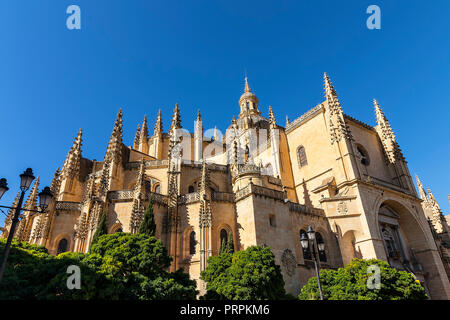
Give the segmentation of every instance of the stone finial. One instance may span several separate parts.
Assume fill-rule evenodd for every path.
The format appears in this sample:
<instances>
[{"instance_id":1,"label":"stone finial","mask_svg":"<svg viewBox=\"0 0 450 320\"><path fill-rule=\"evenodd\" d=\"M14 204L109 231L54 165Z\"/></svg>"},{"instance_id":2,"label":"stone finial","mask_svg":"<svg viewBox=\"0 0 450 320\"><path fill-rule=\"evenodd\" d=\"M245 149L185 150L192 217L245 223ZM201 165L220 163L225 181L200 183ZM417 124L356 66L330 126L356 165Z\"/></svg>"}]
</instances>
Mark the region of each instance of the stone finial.
<instances>
[{"instance_id":1,"label":"stone finial","mask_svg":"<svg viewBox=\"0 0 450 320\"><path fill-rule=\"evenodd\" d=\"M142 126L140 133L140 144L146 143L146 142L148 139L148 128L147 121L147 117L145 114Z\"/></svg>"},{"instance_id":2,"label":"stone finial","mask_svg":"<svg viewBox=\"0 0 450 320\"><path fill-rule=\"evenodd\" d=\"M54 196L57 197L59 193L61 184L61 171L59 167L58 167L54 174L54 176L52 180L50 185L50 189Z\"/></svg>"},{"instance_id":3,"label":"stone finial","mask_svg":"<svg viewBox=\"0 0 450 320\"><path fill-rule=\"evenodd\" d=\"M171 131L181 128L181 122L180 111L178 103L176 103L176 105L174 109L174 113L172 119L171 128L170 126Z\"/></svg>"},{"instance_id":4,"label":"stone finial","mask_svg":"<svg viewBox=\"0 0 450 320\"><path fill-rule=\"evenodd\" d=\"M10 224L12 221L15 211L15 209L9 209L8 212L7 216L6 216L4 224L5 226ZM14 200L14 201L11 206L12 208L16 208L18 205L19 200L21 192L22 191L19 191Z\"/></svg>"},{"instance_id":5,"label":"stone finial","mask_svg":"<svg viewBox=\"0 0 450 320\"><path fill-rule=\"evenodd\" d=\"M32 189L26 201L24 208L31 210L34 210L37 204L38 191L39 185L40 177L38 176L35 181Z\"/></svg>"},{"instance_id":6,"label":"stone finial","mask_svg":"<svg viewBox=\"0 0 450 320\"><path fill-rule=\"evenodd\" d=\"M290 122L289 119L288 115L286 115L286 128L288 126Z\"/></svg>"},{"instance_id":7,"label":"stone finial","mask_svg":"<svg viewBox=\"0 0 450 320\"><path fill-rule=\"evenodd\" d=\"M105 157L105 163L106 160L120 162L122 159L122 146L123 130L122 132L123 122L122 109L119 109L117 116L110 139L108 145Z\"/></svg>"},{"instance_id":8,"label":"stone finial","mask_svg":"<svg viewBox=\"0 0 450 320\"><path fill-rule=\"evenodd\" d=\"M141 131L140 124L139 125L138 123L137 128L133 144L133 149L137 150L139 148L140 140Z\"/></svg>"},{"instance_id":9,"label":"stone finial","mask_svg":"<svg viewBox=\"0 0 450 320\"><path fill-rule=\"evenodd\" d=\"M162 134L162 122L161 109L159 109L157 118L155 123L154 132L154 136L161 136Z\"/></svg>"},{"instance_id":10,"label":"stone finial","mask_svg":"<svg viewBox=\"0 0 450 320\"><path fill-rule=\"evenodd\" d=\"M62 169L62 176L65 178L69 177L73 178L79 174L81 162L82 153L81 149L82 143L82 129L80 128L71 148L68 153Z\"/></svg>"},{"instance_id":11,"label":"stone finial","mask_svg":"<svg viewBox=\"0 0 450 320\"><path fill-rule=\"evenodd\" d=\"M332 83L327 74L328 73L324 73L324 80L325 96L327 100L327 104L329 116L329 131L331 139L331 144L339 141L343 138L349 140L353 140L352 135L350 129L346 123L344 118L344 114L336 92Z\"/></svg>"},{"instance_id":12,"label":"stone finial","mask_svg":"<svg viewBox=\"0 0 450 320\"><path fill-rule=\"evenodd\" d=\"M276 121L273 111L272 107L269 104L269 120L271 128L276 128Z\"/></svg>"},{"instance_id":13,"label":"stone finial","mask_svg":"<svg viewBox=\"0 0 450 320\"><path fill-rule=\"evenodd\" d=\"M415 176L417 184L417 186L419 190L419 194L421 199L425 201L426 201L428 197L424 187L419 178L417 174Z\"/></svg>"},{"instance_id":14,"label":"stone finial","mask_svg":"<svg viewBox=\"0 0 450 320\"><path fill-rule=\"evenodd\" d=\"M250 93L251 91L251 89L249 85L247 75L245 78L245 82L244 93Z\"/></svg>"},{"instance_id":15,"label":"stone finial","mask_svg":"<svg viewBox=\"0 0 450 320\"><path fill-rule=\"evenodd\" d=\"M374 98L374 105L376 116L376 120L379 128L378 131L385 152L389 162L394 163L398 161L405 161L404 157L398 144L394 133L386 117L378 103L379 102Z\"/></svg>"}]
</instances>

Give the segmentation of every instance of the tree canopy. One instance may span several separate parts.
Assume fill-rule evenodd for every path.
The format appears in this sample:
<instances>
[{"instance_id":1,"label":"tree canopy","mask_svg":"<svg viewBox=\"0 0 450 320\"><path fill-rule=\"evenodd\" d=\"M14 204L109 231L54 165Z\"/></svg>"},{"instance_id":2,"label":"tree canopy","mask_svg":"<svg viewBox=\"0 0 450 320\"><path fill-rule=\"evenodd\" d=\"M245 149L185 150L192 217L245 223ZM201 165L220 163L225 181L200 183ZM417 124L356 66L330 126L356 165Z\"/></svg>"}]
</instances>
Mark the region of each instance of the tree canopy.
<instances>
[{"instance_id":1,"label":"tree canopy","mask_svg":"<svg viewBox=\"0 0 450 320\"><path fill-rule=\"evenodd\" d=\"M97 242L93 244L87 254L68 252L55 256L49 255L44 247L14 241L8 260L3 280L0 284L0 299L128 299L132 300L183 299L196 299L196 283L181 269L171 274L165 270L170 266L171 259L161 241L145 234L130 234L119 232L112 234L99 236ZM70 290L67 286L67 279L71 274L66 272L70 265L80 266L81 282L81 288ZM2 251L6 241L0 239L0 247Z\"/></svg>"},{"instance_id":2,"label":"tree canopy","mask_svg":"<svg viewBox=\"0 0 450 320\"><path fill-rule=\"evenodd\" d=\"M94 244L98 239L101 235L105 235L108 233L107 228L106 217L106 213L107 212L103 213L100 220L96 230L93 236L91 244Z\"/></svg>"},{"instance_id":3,"label":"tree canopy","mask_svg":"<svg viewBox=\"0 0 450 320\"><path fill-rule=\"evenodd\" d=\"M282 276L280 267L275 264L275 258L269 247L253 246L245 250L232 253L226 250L217 256L210 257L208 260L208 266L201 274L201 279L207 282L206 288L208 293L202 298L207 299L248 300L282 299L286 297L284 286L284 281Z\"/></svg>"},{"instance_id":4,"label":"tree canopy","mask_svg":"<svg viewBox=\"0 0 450 320\"><path fill-rule=\"evenodd\" d=\"M389 266L387 262L375 259L366 260L360 259L353 259L348 265L337 270L324 269L320 271L320 278L324 300L399 300L406 299L420 300L428 298L424 289L411 273L398 270ZM312 277L301 290L299 297L300 300L319 300L318 286L316 277ZM376 288L371 281L374 277L373 269L367 269L371 266L379 267L380 273L380 289ZM367 286L368 280L372 285Z\"/></svg>"},{"instance_id":5,"label":"tree canopy","mask_svg":"<svg viewBox=\"0 0 450 320\"><path fill-rule=\"evenodd\" d=\"M151 236L155 236L156 232L156 227L153 210L153 203L152 196L150 196L149 203L145 212L144 213L144 217L139 229L139 233L147 234L147 235Z\"/></svg>"}]
</instances>

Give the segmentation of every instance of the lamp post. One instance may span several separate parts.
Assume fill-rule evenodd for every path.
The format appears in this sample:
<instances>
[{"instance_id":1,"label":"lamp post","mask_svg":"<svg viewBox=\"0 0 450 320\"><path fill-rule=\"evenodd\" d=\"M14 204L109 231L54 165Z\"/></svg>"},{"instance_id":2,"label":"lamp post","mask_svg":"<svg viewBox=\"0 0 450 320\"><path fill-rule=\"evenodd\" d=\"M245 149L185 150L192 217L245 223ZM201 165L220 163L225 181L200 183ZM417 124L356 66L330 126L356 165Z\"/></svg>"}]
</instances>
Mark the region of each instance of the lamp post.
<instances>
[{"instance_id":1,"label":"lamp post","mask_svg":"<svg viewBox=\"0 0 450 320\"><path fill-rule=\"evenodd\" d=\"M20 188L21 192L19 200L17 207L0 206L1 207L15 210L7 240L1 262L0 267L0 282L1 282L4 272L12 241L19 218L20 212L23 210L22 205L25 193L26 193L35 177L34 176L31 168L27 168L24 173L20 174ZM50 202L53 196L51 192L49 187L45 187L42 192L39 193L40 203L39 202L40 211L32 210L25 210L37 213L44 213ZM0 179L0 199L8 189L6 179Z\"/></svg>"},{"instance_id":2,"label":"lamp post","mask_svg":"<svg viewBox=\"0 0 450 320\"><path fill-rule=\"evenodd\" d=\"M307 238L304 233L301 236L301 244L302 248L306 250L307 249L311 246L311 250L314 262L316 275L318 286L320 296L320 300L323 300L323 296L322 291L320 280L319 271L316 255L315 246L314 244L315 240L315 232L311 226L309 226L308 229L307 234ZM323 253L325 244L324 244L323 240L319 242L317 242L318 251Z\"/></svg>"}]
</instances>

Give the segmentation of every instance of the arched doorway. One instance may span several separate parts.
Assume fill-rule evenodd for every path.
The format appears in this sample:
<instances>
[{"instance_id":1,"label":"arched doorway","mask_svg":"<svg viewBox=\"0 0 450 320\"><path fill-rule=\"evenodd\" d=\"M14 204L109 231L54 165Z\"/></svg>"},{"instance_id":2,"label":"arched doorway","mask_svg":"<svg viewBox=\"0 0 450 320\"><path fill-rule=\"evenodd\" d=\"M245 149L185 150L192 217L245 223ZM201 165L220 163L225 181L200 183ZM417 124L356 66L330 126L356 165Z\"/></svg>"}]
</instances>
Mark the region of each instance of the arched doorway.
<instances>
[{"instance_id":1,"label":"arched doorway","mask_svg":"<svg viewBox=\"0 0 450 320\"><path fill-rule=\"evenodd\" d=\"M68 248L68 243L67 239L64 238L60 240L58 244L57 255L61 253L66 252Z\"/></svg>"}]
</instances>

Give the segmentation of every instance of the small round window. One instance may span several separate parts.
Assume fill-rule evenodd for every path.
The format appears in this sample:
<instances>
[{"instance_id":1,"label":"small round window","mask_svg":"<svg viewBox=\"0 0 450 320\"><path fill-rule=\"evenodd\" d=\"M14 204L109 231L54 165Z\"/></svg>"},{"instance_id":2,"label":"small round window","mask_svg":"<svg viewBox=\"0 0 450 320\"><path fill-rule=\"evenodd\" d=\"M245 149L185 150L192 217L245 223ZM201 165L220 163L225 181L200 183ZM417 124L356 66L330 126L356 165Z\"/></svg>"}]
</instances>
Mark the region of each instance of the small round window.
<instances>
[{"instance_id":1,"label":"small round window","mask_svg":"<svg viewBox=\"0 0 450 320\"><path fill-rule=\"evenodd\" d=\"M363 165L368 166L370 162L370 160L367 152L361 145L357 145L357 152L360 159L360 161Z\"/></svg>"}]
</instances>

